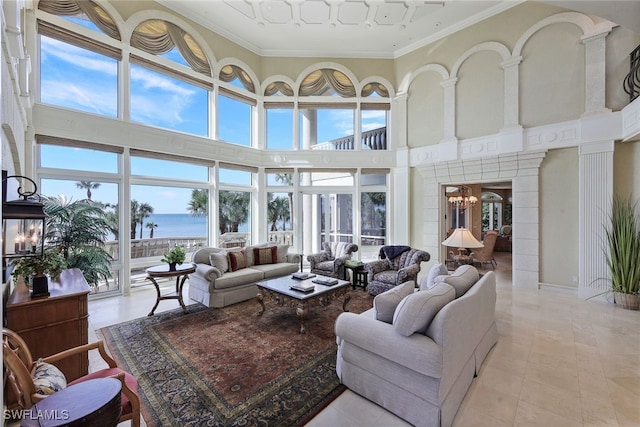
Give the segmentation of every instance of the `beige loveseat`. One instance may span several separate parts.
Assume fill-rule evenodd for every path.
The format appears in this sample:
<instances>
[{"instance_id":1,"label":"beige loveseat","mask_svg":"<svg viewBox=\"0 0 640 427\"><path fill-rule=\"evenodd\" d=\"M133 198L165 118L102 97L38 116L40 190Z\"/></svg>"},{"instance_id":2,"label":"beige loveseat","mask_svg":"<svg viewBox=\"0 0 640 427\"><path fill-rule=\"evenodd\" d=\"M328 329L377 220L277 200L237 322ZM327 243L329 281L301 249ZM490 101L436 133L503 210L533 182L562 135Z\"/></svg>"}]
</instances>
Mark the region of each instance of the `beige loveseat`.
<instances>
[{"instance_id":1,"label":"beige loveseat","mask_svg":"<svg viewBox=\"0 0 640 427\"><path fill-rule=\"evenodd\" d=\"M373 308L361 314L341 313L335 325L338 346L336 370L342 384L416 426L450 426L465 395L486 356L498 340L495 318L496 284L494 272L485 273L478 281L478 272L473 266L462 266L450 277L438 277L432 288L414 292L414 282L407 282L375 297ZM421 289L427 287L421 282Z\"/></svg>"},{"instance_id":2,"label":"beige loveseat","mask_svg":"<svg viewBox=\"0 0 640 427\"><path fill-rule=\"evenodd\" d=\"M257 295L256 282L267 279L289 275L299 270L301 257L299 254L289 254L287 245L262 244L240 248L202 248L193 253L192 262L196 264L196 271L189 276L189 298L210 307L222 307L253 298Z\"/></svg>"}]
</instances>

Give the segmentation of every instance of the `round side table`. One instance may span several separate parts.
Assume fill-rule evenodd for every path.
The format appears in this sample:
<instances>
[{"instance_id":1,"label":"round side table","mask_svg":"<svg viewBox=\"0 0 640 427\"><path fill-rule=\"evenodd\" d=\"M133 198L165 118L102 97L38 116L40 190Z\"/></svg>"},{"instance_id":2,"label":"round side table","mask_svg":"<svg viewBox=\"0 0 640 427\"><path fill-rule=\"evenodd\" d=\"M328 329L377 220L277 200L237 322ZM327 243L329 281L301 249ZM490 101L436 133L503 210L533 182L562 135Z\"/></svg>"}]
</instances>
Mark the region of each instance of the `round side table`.
<instances>
[{"instance_id":1,"label":"round side table","mask_svg":"<svg viewBox=\"0 0 640 427\"><path fill-rule=\"evenodd\" d=\"M146 279L151 281L156 288L157 296L156 302L148 316L152 316L159 303L161 300L176 299L182 308L184 313L187 313L187 309L184 303L182 293L184 284L189 274L195 272L196 268L195 264L190 263L178 264L175 270L170 270L168 264L151 267L146 270L147 275ZM176 281L175 286L175 291L167 294L161 294L160 288L156 281L157 278L171 278L175 277Z\"/></svg>"},{"instance_id":2,"label":"round side table","mask_svg":"<svg viewBox=\"0 0 640 427\"><path fill-rule=\"evenodd\" d=\"M121 413L121 382L114 378L99 378L85 381L65 388L49 396L36 404L31 408L23 411L23 417L20 425L26 427L54 427L65 426L76 427L91 426L112 427L118 424Z\"/></svg>"}]
</instances>

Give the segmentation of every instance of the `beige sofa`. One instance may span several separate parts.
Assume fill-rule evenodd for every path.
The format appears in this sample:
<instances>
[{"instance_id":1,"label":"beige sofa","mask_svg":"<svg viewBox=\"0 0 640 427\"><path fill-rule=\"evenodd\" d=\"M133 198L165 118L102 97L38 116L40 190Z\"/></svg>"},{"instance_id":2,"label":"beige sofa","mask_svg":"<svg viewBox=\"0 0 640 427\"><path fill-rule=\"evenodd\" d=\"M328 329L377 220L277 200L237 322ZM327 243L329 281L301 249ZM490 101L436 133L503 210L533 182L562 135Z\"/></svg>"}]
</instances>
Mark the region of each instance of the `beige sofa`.
<instances>
[{"instance_id":1,"label":"beige sofa","mask_svg":"<svg viewBox=\"0 0 640 427\"><path fill-rule=\"evenodd\" d=\"M189 298L210 307L222 307L253 298L257 295L256 282L267 279L285 276L293 273L299 270L301 258L300 254L289 254L287 245L262 244L240 248L202 248L193 253L192 261L196 266L196 271L189 276ZM254 256L254 249L265 255L262 261ZM236 260L244 260L244 264Z\"/></svg>"},{"instance_id":2,"label":"beige sofa","mask_svg":"<svg viewBox=\"0 0 640 427\"><path fill-rule=\"evenodd\" d=\"M432 288L428 290L421 282L421 291L414 292L414 282L408 282L377 296L372 309L361 314L343 313L338 317L335 327L338 345L336 370L341 382L349 388L416 426L450 426L465 395L486 356L498 340L495 318L496 284L494 272L485 273L478 281L478 272L473 266L462 266L451 276L438 278Z\"/></svg>"}]
</instances>

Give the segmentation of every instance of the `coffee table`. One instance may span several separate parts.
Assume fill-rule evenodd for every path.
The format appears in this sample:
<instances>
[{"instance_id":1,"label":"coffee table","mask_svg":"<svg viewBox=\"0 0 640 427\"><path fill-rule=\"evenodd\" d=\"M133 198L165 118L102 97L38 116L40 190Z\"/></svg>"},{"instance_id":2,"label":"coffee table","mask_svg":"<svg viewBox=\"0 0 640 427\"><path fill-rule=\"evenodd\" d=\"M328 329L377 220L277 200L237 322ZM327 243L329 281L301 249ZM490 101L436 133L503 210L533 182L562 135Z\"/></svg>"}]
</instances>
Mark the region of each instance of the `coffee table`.
<instances>
[{"instance_id":1,"label":"coffee table","mask_svg":"<svg viewBox=\"0 0 640 427\"><path fill-rule=\"evenodd\" d=\"M350 282L345 280L338 280L337 284L329 286L315 283L311 281L316 278L329 278L318 275L316 277L304 280L293 279L291 276L287 276L263 281L257 283L258 289L257 300L261 307L258 317L262 315L266 309L264 300L268 299L276 305L295 308L297 316L300 318L300 333L306 333L306 320L309 312L309 308L316 306L327 306L331 304L333 300L344 297L343 306L343 311L348 311L346 307L350 299L349 290ZM308 292L304 292L291 289L291 286L297 284L314 284L315 290Z\"/></svg>"}]
</instances>

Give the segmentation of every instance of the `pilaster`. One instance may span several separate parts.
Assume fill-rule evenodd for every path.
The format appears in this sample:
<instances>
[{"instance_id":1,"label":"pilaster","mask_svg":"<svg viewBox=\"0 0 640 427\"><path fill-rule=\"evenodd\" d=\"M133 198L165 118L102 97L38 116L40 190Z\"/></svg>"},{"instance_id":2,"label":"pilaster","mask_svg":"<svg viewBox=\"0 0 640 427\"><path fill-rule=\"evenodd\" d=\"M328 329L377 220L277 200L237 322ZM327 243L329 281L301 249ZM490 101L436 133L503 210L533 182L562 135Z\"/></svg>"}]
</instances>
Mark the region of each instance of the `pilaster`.
<instances>
[{"instance_id":1,"label":"pilaster","mask_svg":"<svg viewBox=\"0 0 640 427\"><path fill-rule=\"evenodd\" d=\"M580 298L587 298L601 293L607 290L609 285L606 279L609 275L603 250L604 229L603 225L607 223L613 192L613 162L614 140L598 141L579 145L579 274L578 293Z\"/></svg>"}]
</instances>

